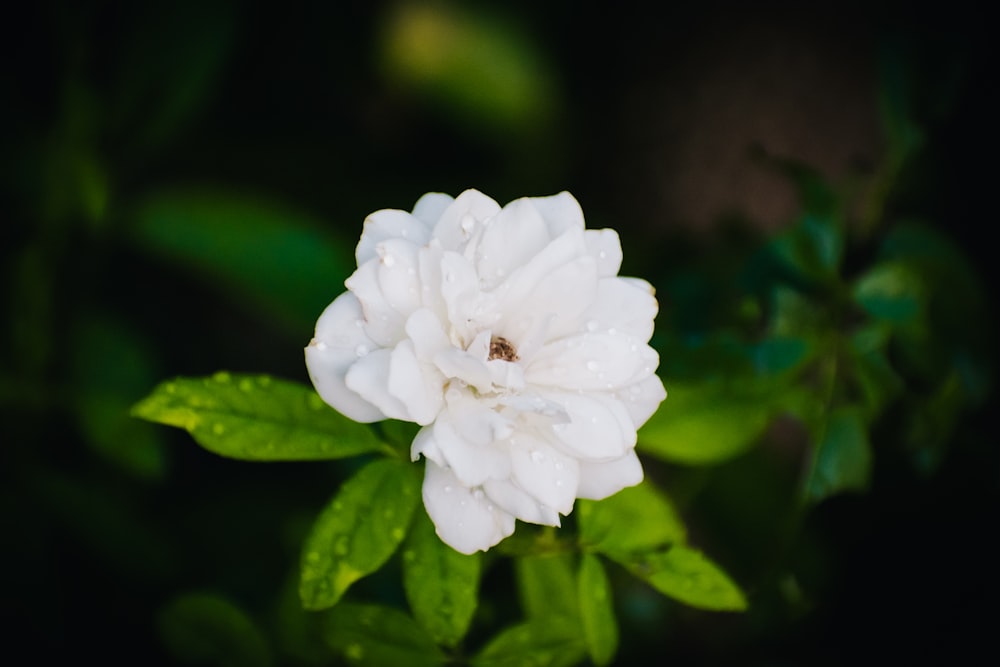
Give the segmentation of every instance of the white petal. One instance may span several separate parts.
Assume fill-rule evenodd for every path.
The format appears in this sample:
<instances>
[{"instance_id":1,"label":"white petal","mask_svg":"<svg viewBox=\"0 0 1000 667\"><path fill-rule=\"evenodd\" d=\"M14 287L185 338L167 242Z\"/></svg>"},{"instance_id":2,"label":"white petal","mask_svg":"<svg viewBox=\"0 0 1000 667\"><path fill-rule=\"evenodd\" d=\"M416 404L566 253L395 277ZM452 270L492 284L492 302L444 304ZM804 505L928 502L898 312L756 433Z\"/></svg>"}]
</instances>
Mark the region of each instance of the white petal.
<instances>
[{"instance_id":1,"label":"white petal","mask_svg":"<svg viewBox=\"0 0 1000 667\"><path fill-rule=\"evenodd\" d=\"M658 311L658 303L653 294L653 289L648 283L636 279L628 280L616 277L599 279L596 288L596 296L586 311L581 317L588 331L621 333L633 336L642 342L647 342L652 335L654 327L654 319Z\"/></svg>"},{"instance_id":2,"label":"white petal","mask_svg":"<svg viewBox=\"0 0 1000 667\"><path fill-rule=\"evenodd\" d=\"M512 516L498 507L480 490L473 490L461 484L449 470L438 466L433 461L427 461L422 493L425 506L440 538L457 551L466 554L487 550L514 532L515 521Z\"/></svg>"},{"instance_id":3,"label":"white petal","mask_svg":"<svg viewBox=\"0 0 1000 667\"><path fill-rule=\"evenodd\" d=\"M620 401L609 395L596 393L592 394L546 393L545 397L560 404L569 416L571 422L552 426L555 437L550 442L577 459L599 461L617 458L623 455L636 444L636 431L629 415Z\"/></svg>"},{"instance_id":4,"label":"white petal","mask_svg":"<svg viewBox=\"0 0 1000 667\"><path fill-rule=\"evenodd\" d=\"M501 417L491 410L474 406L468 409L456 410L450 409L434 422L433 437L440 452L458 479L468 487L478 486L491 478L504 478L510 475L510 459L508 451L497 443L498 435L505 435Z\"/></svg>"},{"instance_id":5,"label":"white petal","mask_svg":"<svg viewBox=\"0 0 1000 667\"><path fill-rule=\"evenodd\" d=\"M547 197L533 197L528 199L545 220L550 237L556 238L569 229L577 228L582 230L585 225L583 212L578 202L570 193L564 191L559 194Z\"/></svg>"},{"instance_id":6,"label":"white petal","mask_svg":"<svg viewBox=\"0 0 1000 667\"><path fill-rule=\"evenodd\" d=\"M376 256L375 249L377 244L388 239L403 239L420 246L425 245L430 238L430 227L409 213L401 210L387 209L370 214L365 220L361 238L356 249L356 256L358 267Z\"/></svg>"},{"instance_id":7,"label":"white petal","mask_svg":"<svg viewBox=\"0 0 1000 667\"><path fill-rule=\"evenodd\" d=\"M492 379L487 363L459 348L449 347L436 354L433 358L433 362L444 376L451 379L458 379L482 392L486 392L492 390Z\"/></svg>"},{"instance_id":8,"label":"white petal","mask_svg":"<svg viewBox=\"0 0 1000 667\"><path fill-rule=\"evenodd\" d=\"M512 439L511 450L513 473L512 478L518 485L543 505L553 508L563 515L569 514L572 510L577 491L579 478L578 461L551 447L546 442L527 433L519 432Z\"/></svg>"},{"instance_id":9,"label":"white petal","mask_svg":"<svg viewBox=\"0 0 1000 667\"><path fill-rule=\"evenodd\" d=\"M451 196L441 193L427 193L420 198L416 203L413 209L412 215L419 220L427 227L429 231L433 229L443 213L454 200Z\"/></svg>"},{"instance_id":10,"label":"white petal","mask_svg":"<svg viewBox=\"0 0 1000 667\"><path fill-rule=\"evenodd\" d=\"M378 285L384 299L388 306L406 318L422 305L420 283L417 270L417 256L418 248L408 241L397 239L391 239L379 243L376 247L377 261L371 262L376 266Z\"/></svg>"},{"instance_id":11,"label":"white petal","mask_svg":"<svg viewBox=\"0 0 1000 667\"><path fill-rule=\"evenodd\" d=\"M402 337L405 319L385 298L379 284L377 259L373 259L360 266L345 283L349 289L360 301L364 315L366 333L381 347L393 347Z\"/></svg>"},{"instance_id":12,"label":"white petal","mask_svg":"<svg viewBox=\"0 0 1000 667\"><path fill-rule=\"evenodd\" d=\"M404 404L396 397L389 393L388 383L392 351L384 348L378 348L359 359L350 367L345 376L345 384L349 388L377 407L389 418L410 421L410 415Z\"/></svg>"},{"instance_id":13,"label":"white petal","mask_svg":"<svg viewBox=\"0 0 1000 667\"><path fill-rule=\"evenodd\" d=\"M525 198L510 203L502 209L485 229L478 246L477 272L488 288L495 285L542 250L551 241L546 224L529 199Z\"/></svg>"},{"instance_id":14,"label":"white petal","mask_svg":"<svg viewBox=\"0 0 1000 667\"><path fill-rule=\"evenodd\" d=\"M643 478L643 472L641 464L633 449L620 458L612 461L598 463L586 462L580 462L578 497L596 500L600 500L610 496L625 488L639 484Z\"/></svg>"},{"instance_id":15,"label":"white petal","mask_svg":"<svg viewBox=\"0 0 1000 667\"><path fill-rule=\"evenodd\" d=\"M355 296L348 291L336 298L324 311L317 322L315 338L305 350L306 364L311 379L317 391L323 400L346 416L360 422L371 422L385 419L386 415L377 407L346 386L345 377L349 369L358 359L359 352L363 355L374 349L377 345L365 334L360 304Z\"/></svg>"},{"instance_id":16,"label":"white petal","mask_svg":"<svg viewBox=\"0 0 1000 667\"><path fill-rule=\"evenodd\" d=\"M433 461L441 466L447 466L446 462L433 436L433 425L428 425L420 428L411 445L411 461L417 461L421 455Z\"/></svg>"},{"instance_id":17,"label":"white petal","mask_svg":"<svg viewBox=\"0 0 1000 667\"><path fill-rule=\"evenodd\" d=\"M544 525L559 526L561 522L559 513L551 507L544 506L529 494L509 480L491 479L484 484L483 488L489 498L495 502L501 509L519 519L526 522Z\"/></svg>"},{"instance_id":18,"label":"white petal","mask_svg":"<svg viewBox=\"0 0 1000 667\"><path fill-rule=\"evenodd\" d=\"M409 420L421 425L431 424L444 405L443 390L445 379L434 367L419 362L414 351L414 343L410 340L404 340L392 351L388 379L388 391L403 403L409 415Z\"/></svg>"},{"instance_id":19,"label":"white petal","mask_svg":"<svg viewBox=\"0 0 1000 667\"><path fill-rule=\"evenodd\" d=\"M450 348L450 343L436 315L429 308L421 308L413 312L406 321L405 330L407 335L413 343L416 356L423 361L430 361L437 353Z\"/></svg>"},{"instance_id":20,"label":"white petal","mask_svg":"<svg viewBox=\"0 0 1000 667\"><path fill-rule=\"evenodd\" d=\"M563 265L550 272L520 304L506 304L508 318L501 317L497 325L498 331L507 332L506 322L512 321L547 322L546 332L549 338L560 337L579 330L582 315L590 306L597 293L597 277L595 261L592 257L582 256ZM525 346L521 351L522 358L528 359L534 351Z\"/></svg>"},{"instance_id":21,"label":"white petal","mask_svg":"<svg viewBox=\"0 0 1000 667\"><path fill-rule=\"evenodd\" d=\"M456 252L446 251L441 260L442 283L441 292L446 305L449 321L457 335L468 344L477 332L473 326L473 319L478 293L478 279L473 266L466 258Z\"/></svg>"},{"instance_id":22,"label":"white petal","mask_svg":"<svg viewBox=\"0 0 1000 667\"><path fill-rule=\"evenodd\" d=\"M601 277L607 277L616 276L620 268L622 260L622 252L619 235L612 229L604 229L600 230L586 230L585 236L588 253L597 260L598 272Z\"/></svg>"},{"instance_id":23,"label":"white petal","mask_svg":"<svg viewBox=\"0 0 1000 667\"><path fill-rule=\"evenodd\" d=\"M601 333L587 333L556 340L542 347L529 362L525 371L525 377L528 384L591 391L603 391L616 390L645 378L653 373L658 364L658 356L655 351L639 339L628 335Z\"/></svg>"},{"instance_id":24,"label":"white petal","mask_svg":"<svg viewBox=\"0 0 1000 667\"><path fill-rule=\"evenodd\" d=\"M501 209L496 201L476 190L469 189L463 192L443 211L433 230L433 237L439 240L445 250L456 251L460 252L482 222L497 215Z\"/></svg>"},{"instance_id":25,"label":"white petal","mask_svg":"<svg viewBox=\"0 0 1000 667\"><path fill-rule=\"evenodd\" d=\"M666 398L667 393L660 378L655 374L639 382L619 390L615 395L622 403L630 416L636 429L640 428L656 411L661 403Z\"/></svg>"}]
</instances>

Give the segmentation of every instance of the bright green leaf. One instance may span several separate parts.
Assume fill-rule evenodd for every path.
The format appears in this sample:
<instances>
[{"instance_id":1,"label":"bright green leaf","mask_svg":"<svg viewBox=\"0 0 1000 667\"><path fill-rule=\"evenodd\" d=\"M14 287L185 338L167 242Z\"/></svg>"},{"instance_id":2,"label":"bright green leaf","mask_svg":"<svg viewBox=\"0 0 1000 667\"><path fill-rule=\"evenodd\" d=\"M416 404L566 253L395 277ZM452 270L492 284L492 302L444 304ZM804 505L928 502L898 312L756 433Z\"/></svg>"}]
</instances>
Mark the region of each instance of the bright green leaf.
<instances>
[{"instance_id":1,"label":"bright green leaf","mask_svg":"<svg viewBox=\"0 0 1000 667\"><path fill-rule=\"evenodd\" d=\"M220 372L208 378L180 378L162 383L146 398L133 407L132 414L143 419L185 429L205 448L219 455L246 460L278 461L337 459L377 450L382 446L368 427L349 420L325 404L311 387L265 376L238 375Z\"/></svg>"},{"instance_id":2,"label":"bright green leaf","mask_svg":"<svg viewBox=\"0 0 1000 667\"><path fill-rule=\"evenodd\" d=\"M303 550L300 593L305 608L316 610L335 605L351 584L381 567L404 539L411 518L420 498L420 480L411 464L394 459L381 459L368 464L344 484L314 524Z\"/></svg>"},{"instance_id":3,"label":"bright green leaf","mask_svg":"<svg viewBox=\"0 0 1000 667\"><path fill-rule=\"evenodd\" d=\"M871 470L871 452L866 427L858 411L852 408L840 408L830 414L815 449L811 466L805 485L805 494L811 500L816 501L843 491L859 491L867 488Z\"/></svg>"},{"instance_id":4,"label":"bright green leaf","mask_svg":"<svg viewBox=\"0 0 1000 667\"><path fill-rule=\"evenodd\" d=\"M719 463L742 454L757 442L779 409L778 395L760 394L753 388L715 382L689 383L667 382L668 398L638 433L638 450L669 461L689 465L709 465Z\"/></svg>"},{"instance_id":5,"label":"bright green leaf","mask_svg":"<svg viewBox=\"0 0 1000 667\"><path fill-rule=\"evenodd\" d=\"M714 611L744 611L747 606L746 598L740 589L721 568L695 549L678 545L664 552L628 557L613 556L614 559L662 593L690 606Z\"/></svg>"},{"instance_id":6,"label":"bright green leaf","mask_svg":"<svg viewBox=\"0 0 1000 667\"><path fill-rule=\"evenodd\" d=\"M576 598L577 587L573 554L566 553L522 557L515 560L515 570L519 592L525 615L528 619L551 619L556 618L575 619L578 614L578 604Z\"/></svg>"},{"instance_id":7,"label":"bright green leaf","mask_svg":"<svg viewBox=\"0 0 1000 667\"><path fill-rule=\"evenodd\" d=\"M344 281L353 269L353 254L350 248L324 232L321 223L298 212L273 204L245 197L195 192L172 192L149 197L138 209L133 230L135 242L152 253L198 271L211 281L221 283L246 300L251 307L298 336L312 329L320 313L343 289Z\"/></svg>"},{"instance_id":8,"label":"bright green leaf","mask_svg":"<svg viewBox=\"0 0 1000 667\"><path fill-rule=\"evenodd\" d=\"M403 581L408 601L415 617L439 644L454 646L464 637L476 608L481 567L481 554L464 555L447 546L436 534L432 523L424 512L417 512L403 554Z\"/></svg>"},{"instance_id":9,"label":"bright green leaf","mask_svg":"<svg viewBox=\"0 0 1000 667\"><path fill-rule=\"evenodd\" d=\"M609 664L617 651L618 641L618 627L614 612L612 590L607 575L599 558L592 554L583 554L578 579L578 595L580 603L580 615L584 638L591 659L598 667Z\"/></svg>"},{"instance_id":10,"label":"bright green leaf","mask_svg":"<svg viewBox=\"0 0 1000 667\"><path fill-rule=\"evenodd\" d=\"M493 638L471 661L472 667L568 667L578 664L586 653L586 647L577 628L569 624L561 623L552 623L545 619L537 619L505 629Z\"/></svg>"},{"instance_id":11,"label":"bright green leaf","mask_svg":"<svg viewBox=\"0 0 1000 667\"><path fill-rule=\"evenodd\" d=\"M584 547L602 552L628 553L658 549L670 544L685 543L686 531L682 520L670 500L653 485L651 481L647 480L637 486L626 488L612 496L601 501L579 500L576 510L580 528L580 538Z\"/></svg>"},{"instance_id":12,"label":"bright green leaf","mask_svg":"<svg viewBox=\"0 0 1000 667\"><path fill-rule=\"evenodd\" d=\"M265 667L272 664L271 651L264 636L251 618L241 609L222 597L205 593L188 593L175 598L161 610L158 620L159 631L164 642L174 656L185 662L205 663L227 667Z\"/></svg>"},{"instance_id":13,"label":"bright green leaf","mask_svg":"<svg viewBox=\"0 0 1000 667\"><path fill-rule=\"evenodd\" d=\"M398 609L376 605L344 603L326 612L324 637L328 644L351 664L378 667L404 666L409 667L430 667L445 664L445 656L421 627L410 617Z\"/></svg>"},{"instance_id":14,"label":"bright green leaf","mask_svg":"<svg viewBox=\"0 0 1000 667\"><path fill-rule=\"evenodd\" d=\"M917 324L925 310L925 299L923 283L919 275L903 262L895 261L879 263L858 279L854 286L853 295L856 302L874 318L895 324Z\"/></svg>"}]
</instances>

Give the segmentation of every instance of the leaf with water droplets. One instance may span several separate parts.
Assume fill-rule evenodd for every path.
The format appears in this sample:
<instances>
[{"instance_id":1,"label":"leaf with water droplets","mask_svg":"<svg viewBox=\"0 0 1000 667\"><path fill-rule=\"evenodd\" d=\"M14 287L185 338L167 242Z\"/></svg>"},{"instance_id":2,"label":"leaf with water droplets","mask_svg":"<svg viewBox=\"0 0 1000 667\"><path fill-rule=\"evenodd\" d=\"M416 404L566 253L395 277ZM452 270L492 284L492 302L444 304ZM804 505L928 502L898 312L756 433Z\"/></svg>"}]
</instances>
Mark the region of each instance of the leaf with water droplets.
<instances>
[{"instance_id":1,"label":"leaf with water droplets","mask_svg":"<svg viewBox=\"0 0 1000 667\"><path fill-rule=\"evenodd\" d=\"M545 619L536 619L531 621L510 627L496 635L471 661L472 667L568 667L579 664L586 653L586 648L577 628L565 623L552 623Z\"/></svg>"},{"instance_id":2,"label":"leaf with water droplets","mask_svg":"<svg viewBox=\"0 0 1000 667\"><path fill-rule=\"evenodd\" d=\"M614 612L612 590L604 568L599 558L592 554L583 554L578 575L578 595L580 603L581 625L587 649L592 661L599 667L610 663L614 657L618 644L618 628Z\"/></svg>"},{"instance_id":3,"label":"leaf with water droplets","mask_svg":"<svg viewBox=\"0 0 1000 667\"><path fill-rule=\"evenodd\" d=\"M403 581L408 601L415 617L439 645L454 646L465 636L477 604L479 579L481 570L481 554L463 555L445 544L435 533L434 526L425 513L418 511L403 553Z\"/></svg>"},{"instance_id":4,"label":"leaf with water droplets","mask_svg":"<svg viewBox=\"0 0 1000 667\"><path fill-rule=\"evenodd\" d=\"M220 455L244 460L277 461L337 459L377 450L382 446L370 428L347 419L325 404L311 387L266 376L239 375L220 372L208 378L180 378L162 383L147 397L132 408L132 414L146 420L185 429L206 449Z\"/></svg>"},{"instance_id":5,"label":"leaf with water droplets","mask_svg":"<svg viewBox=\"0 0 1000 667\"><path fill-rule=\"evenodd\" d=\"M344 484L315 522L305 544L302 558L300 594L304 607L315 610L324 609L335 605L347 589L357 580L379 569L403 540L420 497L420 480L411 464L394 459L381 459L369 463Z\"/></svg>"},{"instance_id":6,"label":"leaf with water droplets","mask_svg":"<svg viewBox=\"0 0 1000 667\"><path fill-rule=\"evenodd\" d=\"M746 598L740 589L721 568L695 549L678 545L665 552L651 553L627 557L612 555L614 559L662 593L690 606L715 611L744 611L747 606Z\"/></svg>"},{"instance_id":7,"label":"leaf with water droplets","mask_svg":"<svg viewBox=\"0 0 1000 667\"><path fill-rule=\"evenodd\" d=\"M515 569L519 593L526 617L552 620L559 618L571 620L575 626L578 615L578 607L576 596L575 566L572 554L566 553L519 557L515 562Z\"/></svg>"},{"instance_id":8,"label":"leaf with water droplets","mask_svg":"<svg viewBox=\"0 0 1000 667\"><path fill-rule=\"evenodd\" d=\"M445 664L447 658L414 620L400 610L380 605L344 603L327 612L324 619L323 638L336 652L344 656L349 664L379 667L402 665L409 667L431 667Z\"/></svg>"}]
</instances>

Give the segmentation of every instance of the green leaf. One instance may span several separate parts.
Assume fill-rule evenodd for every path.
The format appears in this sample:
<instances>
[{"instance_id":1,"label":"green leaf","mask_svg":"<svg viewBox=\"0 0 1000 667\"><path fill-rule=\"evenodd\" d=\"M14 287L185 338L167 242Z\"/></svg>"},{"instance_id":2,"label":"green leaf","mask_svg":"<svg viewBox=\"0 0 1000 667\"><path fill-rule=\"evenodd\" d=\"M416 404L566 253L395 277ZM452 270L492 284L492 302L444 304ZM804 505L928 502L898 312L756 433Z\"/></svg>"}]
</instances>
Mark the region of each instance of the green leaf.
<instances>
[{"instance_id":1,"label":"green leaf","mask_svg":"<svg viewBox=\"0 0 1000 667\"><path fill-rule=\"evenodd\" d=\"M208 378L180 378L162 383L146 398L133 407L132 415L151 421L185 429L205 448L219 455L245 460L280 461L336 459L378 450L382 446L368 427L350 420L326 405L311 387L266 376L240 375L220 372Z\"/></svg>"},{"instance_id":2,"label":"green leaf","mask_svg":"<svg viewBox=\"0 0 1000 667\"><path fill-rule=\"evenodd\" d=\"M599 558L592 554L584 554L581 561L578 579L578 595L580 603L580 615L584 638L591 660L599 667L610 664L617 650L618 642L618 628L614 612L612 590L604 568Z\"/></svg>"},{"instance_id":3,"label":"green leaf","mask_svg":"<svg viewBox=\"0 0 1000 667\"><path fill-rule=\"evenodd\" d=\"M581 638L578 629L568 624L560 623L551 623L542 618L508 628L493 638L471 661L472 667L568 667L578 664L586 653L586 647Z\"/></svg>"},{"instance_id":4,"label":"green leaf","mask_svg":"<svg viewBox=\"0 0 1000 667\"><path fill-rule=\"evenodd\" d=\"M515 571L521 601L526 618L552 619L556 618L569 619L576 619L578 615L577 590L574 559L572 553L558 553L518 558L515 562Z\"/></svg>"},{"instance_id":5,"label":"green leaf","mask_svg":"<svg viewBox=\"0 0 1000 667\"><path fill-rule=\"evenodd\" d=\"M481 554L464 555L447 546L436 534L432 523L425 513L417 512L403 554L403 581L408 601L415 617L439 644L454 646L465 636L477 605L479 579L481 571Z\"/></svg>"},{"instance_id":6,"label":"green leaf","mask_svg":"<svg viewBox=\"0 0 1000 667\"><path fill-rule=\"evenodd\" d=\"M305 544L302 560L300 592L304 607L315 610L324 609L335 605L349 586L359 579L377 570L385 563L405 537L410 520L420 498L420 482L412 464L394 459L381 459L368 464L344 484L316 521Z\"/></svg>"},{"instance_id":7,"label":"green leaf","mask_svg":"<svg viewBox=\"0 0 1000 667\"><path fill-rule=\"evenodd\" d=\"M603 552L626 553L659 549L671 544L684 543L686 539L686 529L672 502L647 479L639 485L627 488L601 501L579 500L575 511L579 521L581 542L585 548Z\"/></svg>"},{"instance_id":8,"label":"green leaf","mask_svg":"<svg viewBox=\"0 0 1000 667\"><path fill-rule=\"evenodd\" d=\"M206 663L228 667L265 667L272 664L271 651L263 635L252 619L241 609L222 597L205 593L188 593L175 598L162 609L157 620L161 637L173 655L184 662Z\"/></svg>"},{"instance_id":9,"label":"green leaf","mask_svg":"<svg viewBox=\"0 0 1000 667\"><path fill-rule=\"evenodd\" d=\"M756 443L780 408L777 393L770 394L762 382L763 395L751 384L708 382L668 383L668 398L638 433L638 450L672 462L690 465L707 465L716 464L740 455Z\"/></svg>"},{"instance_id":10,"label":"green leaf","mask_svg":"<svg viewBox=\"0 0 1000 667\"><path fill-rule=\"evenodd\" d=\"M313 327L319 314L343 289L344 281L353 270L353 254L348 246L325 233L319 221L279 205L245 197L212 193L183 191L156 195L145 200L137 210L133 233L135 243L150 252L200 272L211 282L219 282L244 300L250 306L297 336Z\"/></svg>"},{"instance_id":11,"label":"green leaf","mask_svg":"<svg viewBox=\"0 0 1000 667\"><path fill-rule=\"evenodd\" d=\"M445 664L445 656L420 626L410 617L398 609L376 605L344 603L326 612L324 638L334 650L344 656L350 664L378 667L405 666L410 667L428 667Z\"/></svg>"},{"instance_id":12,"label":"green leaf","mask_svg":"<svg viewBox=\"0 0 1000 667\"><path fill-rule=\"evenodd\" d=\"M692 607L718 611L744 611L747 607L746 598L740 589L721 568L698 551L689 547L677 545L664 552L652 553L629 557L611 556L618 562L662 593Z\"/></svg>"},{"instance_id":13,"label":"green leaf","mask_svg":"<svg viewBox=\"0 0 1000 667\"><path fill-rule=\"evenodd\" d=\"M811 466L805 485L805 493L808 500L817 501L843 491L858 491L866 489L869 481L871 466L871 452L866 428L857 408L838 408L830 414L815 449Z\"/></svg>"},{"instance_id":14,"label":"green leaf","mask_svg":"<svg viewBox=\"0 0 1000 667\"><path fill-rule=\"evenodd\" d=\"M897 325L918 324L925 311L925 296L922 280L918 274L904 262L898 261L878 263L856 281L853 291L853 299L873 317Z\"/></svg>"}]
</instances>

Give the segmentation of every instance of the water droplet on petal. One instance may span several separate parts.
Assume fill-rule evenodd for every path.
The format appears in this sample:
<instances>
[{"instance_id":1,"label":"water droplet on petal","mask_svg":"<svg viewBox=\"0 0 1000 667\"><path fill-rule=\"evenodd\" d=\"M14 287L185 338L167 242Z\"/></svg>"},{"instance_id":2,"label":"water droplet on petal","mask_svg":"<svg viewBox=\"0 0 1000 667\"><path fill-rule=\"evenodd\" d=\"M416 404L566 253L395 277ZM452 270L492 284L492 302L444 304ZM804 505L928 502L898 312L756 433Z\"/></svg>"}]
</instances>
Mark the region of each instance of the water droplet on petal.
<instances>
[{"instance_id":1,"label":"water droplet on petal","mask_svg":"<svg viewBox=\"0 0 1000 667\"><path fill-rule=\"evenodd\" d=\"M477 500L481 500L484 496L484 492L480 489L476 489L473 493L473 497Z\"/></svg>"},{"instance_id":2,"label":"water droplet on petal","mask_svg":"<svg viewBox=\"0 0 1000 667\"><path fill-rule=\"evenodd\" d=\"M466 214L462 216L460 223L461 229L467 237L473 230L475 226L475 219L471 214Z\"/></svg>"},{"instance_id":3,"label":"water droplet on petal","mask_svg":"<svg viewBox=\"0 0 1000 667\"><path fill-rule=\"evenodd\" d=\"M597 320L591 320L586 323L586 327L587 331L592 332L596 331L599 325Z\"/></svg>"},{"instance_id":4,"label":"water droplet on petal","mask_svg":"<svg viewBox=\"0 0 1000 667\"><path fill-rule=\"evenodd\" d=\"M607 333L610 335L615 335L618 333L617 332L616 328L612 328L614 327L610 328L609 328Z\"/></svg>"},{"instance_id":5,"label":"water droplet on petal","mask_svg":"<svg viewBox=\"0 0 1000 667\"><path fill-rule=\"evenodd\" d=\"M447 485L443 487L443 491L446 493L450 493L453 491L453 487L451 485Z\"/></svg>"},{"instance_id":6,"label":"water droplet on petal","mask_svg":"<svg viewBox=\"0 0 1000 667\"><path fill-rule=\"evenodd\" d=\"M600 250L598 254L599 259L603 259L602 260L607 258L607 254L605 250Z\"/></svg>"},{"instance_id":7,"label":"water droplet on petal","mask_svg":"<svg viewBox=\"0 0 1000 667\"><path fill-rule=\"evenodd\" d=\"M315 348L319 351L323 351L327 349L327 345L325 342L321 341L317 341L315 344Z\"/></svg>"},{"instance_id":8,"label":"water droplet on petal","mask_svg":"<svg viewBox=\"0 0 1000 667\"><path fill-rule=\"evenodd\" d=\"M382 264L390 268L395 265L396 261L395 257L391 254L387 254L383 255L381 259Z\"/></svg>"},{"instance_id":9,"label":"water droplet on petal","mask_svg":"<svg viewBox=\"0 0 1000 667\"><path fill-rule=\"evenodd\" d=\"M595 360L591 360L586 363L586 367L589 371L596 372L600 368L600 364Z\"/></svg>"},{"instance_id":10,"label":"water droplet on petal","mask_svg":"<svg viewBox=\"0 0 1000 667\"><path fill-rule=\"evenodd\" d=\"M359 344L355 349L355 353L357 357L362 357L366 356L369 352L369 348L364 344Z\"/></svg>"},{"instance_id":11,"label":"water droplet on petal","mask_svg":"<svg viewBox=\"0 0 1000 667\"><path fill-rule=\"evenodd\" d=\"M556 470L561 470L564 468L564 464L560 461L557 461L554 466Z\"/></svg>"},{"instance_id":12,"label":"water droplet on petal","mask_svg":"<svg viewBox=\"0 0 1000 667\"><path fill-rule=\"evenodd\" d=\"M533 450L530 455L533 462L537 464L542 463L545 459L544 455L541 451Z\"/></svg>"}]
</instances>

